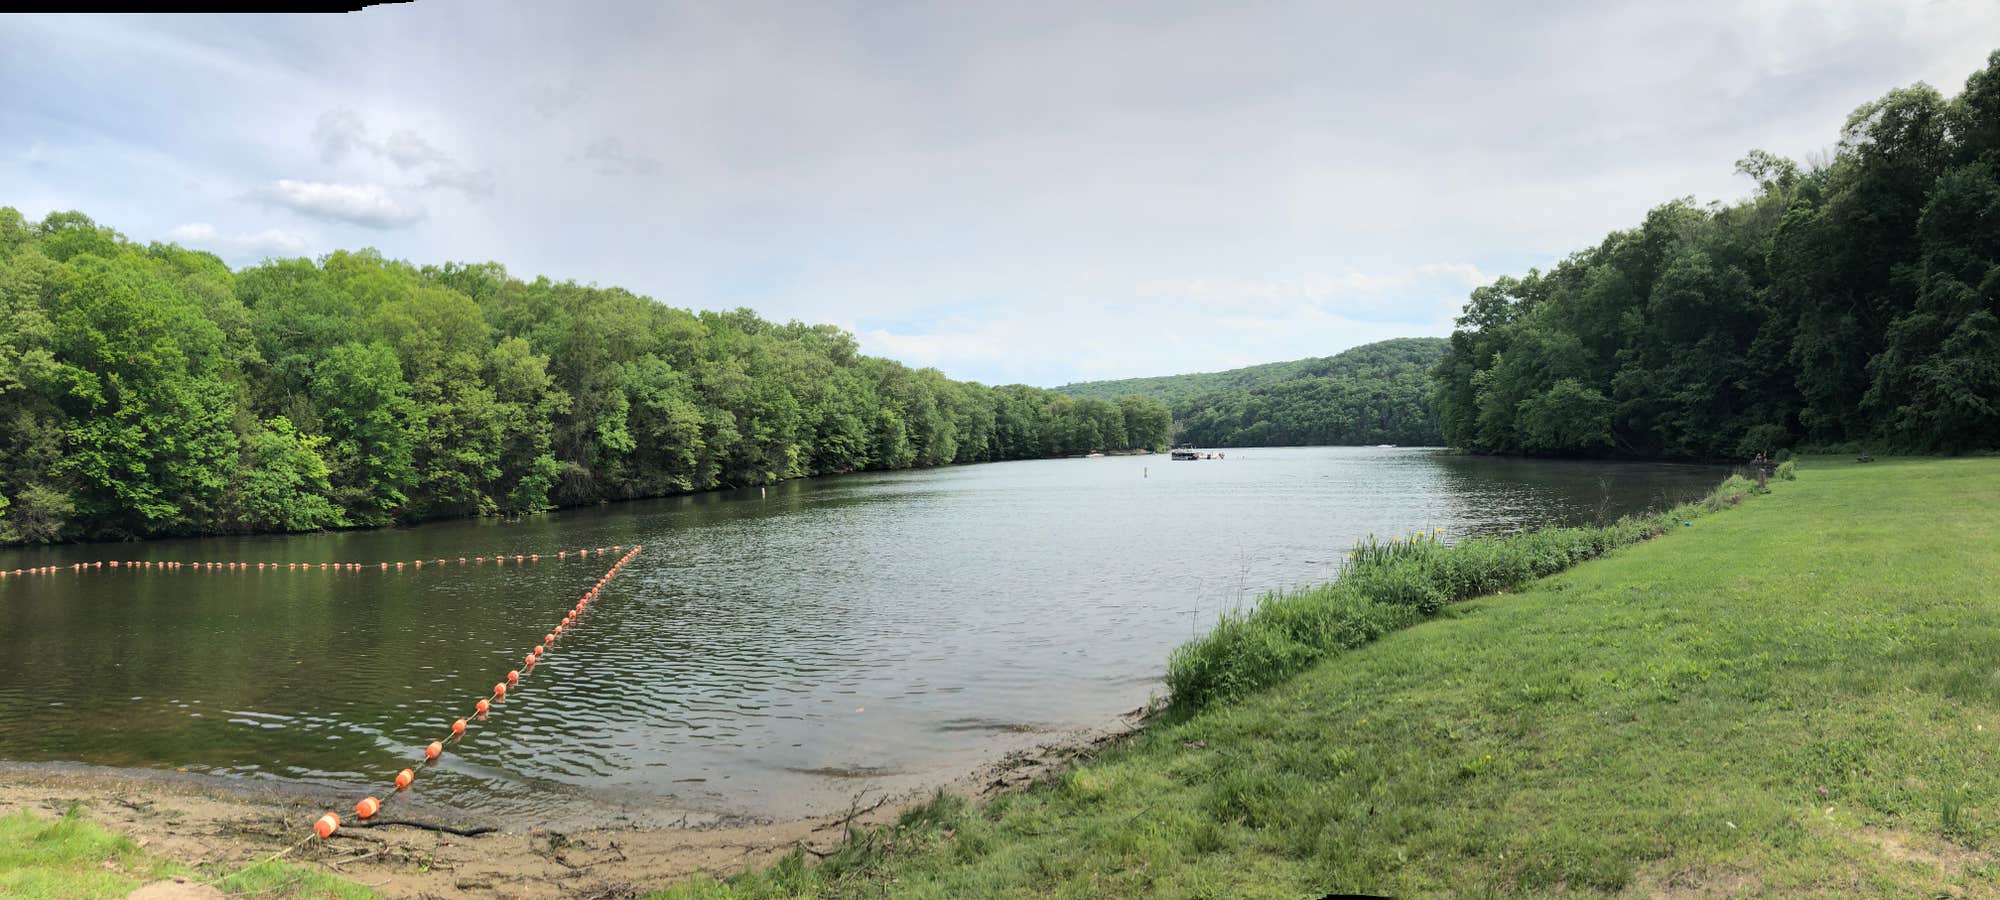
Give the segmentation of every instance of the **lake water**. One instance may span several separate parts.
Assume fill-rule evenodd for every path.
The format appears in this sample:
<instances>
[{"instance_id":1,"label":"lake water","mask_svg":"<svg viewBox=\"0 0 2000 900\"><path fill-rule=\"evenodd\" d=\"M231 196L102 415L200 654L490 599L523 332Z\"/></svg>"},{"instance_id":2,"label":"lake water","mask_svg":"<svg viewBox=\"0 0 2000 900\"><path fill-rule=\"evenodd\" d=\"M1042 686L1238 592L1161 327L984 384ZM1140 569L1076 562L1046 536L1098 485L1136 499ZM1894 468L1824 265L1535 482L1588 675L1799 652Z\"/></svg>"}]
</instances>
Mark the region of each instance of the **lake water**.
<instances>
[{"instance_id":1,"label":"lake water","mask_svg":"<svg viewBox=\"0 0 2000 900\"><path fill-rule=\"evenodd\" d=\"M0 569L61 564L60 573L0 579L0 759L186 769L218 776L282 780L345 806L376 793L509 670L616 557L457 565L457 558L646 546L542 665L417 787L424 806L519 823L786 817L843 809L857 792L940 783L1007 750L1077 726L1103 724L1158 692L1169 650L1264 589L1328 581L1356 538L1441 528L1451 537L1618 514L1700 496L1726 473L1716 467L1476 459L1414 449L1286 448L1229 450L1224 461L1171 462L1164 456L1033 461L851 476L565 512L515 522L459 520L413 528L286 537L223 538L0 551ZM248 561L250 570L69 570L69 563L111 560ZM369 562L360 572L253 568L256 563ZM383 573L376 561L452 560Z\"/></svg>"}]
</instances>

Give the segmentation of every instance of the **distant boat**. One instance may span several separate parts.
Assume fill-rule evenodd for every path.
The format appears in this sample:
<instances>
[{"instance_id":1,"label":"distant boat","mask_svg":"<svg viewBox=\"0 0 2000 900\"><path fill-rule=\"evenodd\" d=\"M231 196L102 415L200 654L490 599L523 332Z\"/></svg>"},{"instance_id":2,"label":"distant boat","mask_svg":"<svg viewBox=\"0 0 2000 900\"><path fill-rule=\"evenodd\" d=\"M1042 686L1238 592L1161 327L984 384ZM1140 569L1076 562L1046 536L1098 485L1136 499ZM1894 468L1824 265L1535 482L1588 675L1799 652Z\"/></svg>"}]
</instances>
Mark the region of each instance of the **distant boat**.
<instances>
[{"instance_id":1,"label":"distant boat","mask_svg":"<svg viewBox=\"0 0 2000 900\"><path fill-rule=\"evenodd\" d=\"M1382 449L1394 448L1398 445L1390 444L1379 444L1375 447Z\"/></svg>"},{"instance_id":2,"label":"distant boat","mask_svg":"<svg viewBox=\"0 0 2000 900\"><path fill-rule=\"evenodd\" d=\"M1216 460L1226 458L1222 452L1206 452L1197 450L1191 445L1183 445L1175 448L1171 451L1171 460L1201 460L1205 459Z\"/></svg>"},{"instance_id":3,"label":"distant boat","mask_svg":"<svg viewBox=\"0 0 2000 900\"><path fill-rule=\"evenodd\" d=\"M1086 455L1085 458L1103 458L1107 455L1100 451L1092 451Z\"/></svg>"}]
</instances>

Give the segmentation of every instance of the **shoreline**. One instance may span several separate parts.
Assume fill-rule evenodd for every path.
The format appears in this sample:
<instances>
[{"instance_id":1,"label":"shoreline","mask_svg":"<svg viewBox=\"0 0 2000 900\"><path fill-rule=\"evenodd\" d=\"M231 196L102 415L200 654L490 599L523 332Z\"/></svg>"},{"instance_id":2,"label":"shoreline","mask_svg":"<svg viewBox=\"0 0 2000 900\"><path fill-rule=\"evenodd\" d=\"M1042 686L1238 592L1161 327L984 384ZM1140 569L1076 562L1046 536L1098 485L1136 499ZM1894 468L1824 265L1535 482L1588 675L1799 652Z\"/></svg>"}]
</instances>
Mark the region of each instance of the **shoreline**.
<instances>
[{"instance_id":1,"label":"shoreline","mask_svg":"<svg viewBox=\"0 0 2000 900\"><path fill-rule=\"evenodd\" d=\"M517 522L549 514L614 507L629 503L717 495L834 478L909 472L934 471L986 464L1086 458L1084 454L1075 454L958 462L890 469L866 469L810 474L758 484L722 485L704 489L624 497L606 497L590 502L555 506L538 512L515 515L459 515L367 526L352 526L304 531L206 531L181 534L162 534L143 537L82 539L48 542L0 542L0 552L66 547L143 545L170 541L224 538L282 538L337 534L369 533L422 527L434 524L492 519L504 522ZM1121 450L1104 452L1106 456L1164 455L1162 451Z\"/></svg>"},{"instance_id":2,"label":"shoreline","mask_svg":"<svg viewBox=\"0 0 2000 900\"><path fill-rule=\"evenodd\" d=\"M285 861L313 866L391 897L456 895L517 897L626 896L640 894L696 874L724 877L770 865L797 851L824 856L844 840L850 828L885 825L940 792L975 801L1022 789L1145 729L1161 707L1149 704L1103 722L1056 732L1029 748L1008 751L940 783L889 792L859 791L845 812L745 823L718 817L666 826L601 824L569 830L465 817L420 801L366 825L341 808L343 826L330 840L299 843L310 822L327 810L331 792L317 785L203 775L160 769L125 769L78 764L0 761L0 816L26 810L54 817L79 804L91 820L133 838L144 851L200 869L240 867L288 850ZM426 825L480 833L459 836Z\"/></svg>"}]
</instances>

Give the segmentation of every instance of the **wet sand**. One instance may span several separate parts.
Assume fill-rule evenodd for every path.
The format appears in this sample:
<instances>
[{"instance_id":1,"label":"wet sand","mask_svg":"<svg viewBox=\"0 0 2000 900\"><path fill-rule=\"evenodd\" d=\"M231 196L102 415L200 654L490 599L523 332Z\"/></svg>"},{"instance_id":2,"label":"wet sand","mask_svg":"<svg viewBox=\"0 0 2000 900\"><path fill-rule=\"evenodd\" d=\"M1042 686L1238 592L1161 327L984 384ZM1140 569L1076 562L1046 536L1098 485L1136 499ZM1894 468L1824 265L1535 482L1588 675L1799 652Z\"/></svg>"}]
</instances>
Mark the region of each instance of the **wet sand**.
<instances>
[{"instance_id":1,"label":"wet sand","mask_svg":"<svg viewBox=\"0 0 2000 900\"><path fill-rule=\"evenodd\" d=\"M1100 726L1059 733L1032 748L1013 752L948 782L889 794L863 790L838 814L795 820L746 823L691 817L671 827L605 825L574 830L552 830L527 821L476 821L418 801L399 805L366 824L351 819L352 797L332 797L323 789L159 771L53 764L0 763L0 815L25 808L55 816L80 803L91 819L133 837L146 851L197 867L236 868L283 852L289 862L318 866L391 897L492 896L517 897L633 897L699 872L721 877L774 863L797 848L823 855L839 844L850 826L882 825L941 789L973 800L1024 787L1081 758L1086 758L1141 728L1151 711L1141 707ZM329 808L343 813L343 826L330 840L302 842L314 820ZM215 896L197 886L162 883L154 888L162 896ZM462 835L397 823L418 823L480 833Z\"/></svg>"}]
</instances>

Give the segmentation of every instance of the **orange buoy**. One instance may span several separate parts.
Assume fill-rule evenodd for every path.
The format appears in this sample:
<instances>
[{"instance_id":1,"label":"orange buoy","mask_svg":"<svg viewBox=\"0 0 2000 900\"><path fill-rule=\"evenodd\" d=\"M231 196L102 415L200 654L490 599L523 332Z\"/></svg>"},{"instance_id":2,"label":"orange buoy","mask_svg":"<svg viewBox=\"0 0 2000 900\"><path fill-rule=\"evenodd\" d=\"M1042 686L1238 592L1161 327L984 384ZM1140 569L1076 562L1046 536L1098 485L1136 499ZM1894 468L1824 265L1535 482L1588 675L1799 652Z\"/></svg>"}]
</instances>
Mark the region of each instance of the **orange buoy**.
<instances>
[{"instance_id":1,"label":"orange buoy","mask_svg":"<svg viewBox=\"0 0 2000 900\"><path fill-rule=\"evenodd\" d=\"M545 634L543 645L546 646L552 643L555 637L554 633Z\"/></svg>"},{"instance_id":2,"label":"orange buoy","mask_svg":"<svg viewBox=\"0 0 2000 900\"><path fill-rule=\"evenodd\" d=\"M453 735L463 735L466 729L466 720L461 718L454 721L451 728Z\"/></svg>"},{"instance_id":3,"label":"orange buoy","mask_svg":"<svg viewBox=\"0 0 2000 900\"><path fill-rule=\"evenodd\" d=\"M564 629L564 625L557 625L552 633L556 636L560 637Z\"/></svg>"},{"instance_id":4,"label":"orange buoy","mask_svg":"<svg viewBox=\"0 0 2000 900\"><path fill-rule=\"evenodd\" d=\"M558 552L558 558L567 558L567 550Z\"/></svg>"},{"instance_id":5,"label":"orange buoy","mask_svg":"<svg viewBox=\"0 0 2000 900\"><path fill-rule=\"evenodd\" d=\"M336 813L328 812L315 823L314 828L315 833L322 839L329 838L339 827L339 818Z\"/></svg>"},{"instance_id":6,"label":"orange buoy","mask_svg":"<svg viewBox=\"0 0 2000 900\"><path fill-rule=\"evenodd\" d=\"M395 785L399 790L408 788L414 779L414 772L410 769L406 768L398 773L394 780Z\"/></svg>"},{"instance_id":7,"label":"orange buoy","mask_svg":"<svg viewBox=\"0 0 2000 900\"><path fill-rule=\"evenodd\" d=\"M458 563L463 564L467 562L467 559L462 556L458 558Z\"/></svg>"},{"instance_id":8,"label":"orange buoy","mask_svg":"<svg viewBox=\"0 0 2000 900\"><path fill-rule=\"evenodd\" d=\"M446 564L446 559L440 558L435 560L435 564L440 565Z\"/></svg>"},{"instance_id":9,"label":"orange buoy","mask_svg":"<svg viewBox=\"0 0 2000 900\"><path fill-rule=\"evenodd\" d=\"M432 741L425 749L424 753L426 760L436 760L442 751L442 742Z\"/></svg>"},{"instance_id":10,"label":"orange buoy","mask_svg":"<svg viewBox=\"0 0 2000 900\"><path fill-rule=\"evenodd\" d=\"M474 558L475 562L479 563L483 563L485 557L479 556Z\"/></svg>"},{"instance_id":11,"label":"orange buoy","mask_svg":"<svg viewBox=\"0 0 2000 900\"><path fill-rule=\"evenodd\" d=\"M476 710L479 715L486 715L490 710L490 702L486 699L480 699L475 705Z\"/></svg>"},{"instance_id":12,"label":"orange buoy","mask_svg":"<svg viewBox=\"0 0 2000 900\"><path fill-rule=\"evenodd\" d=\"M389 567L388 562L384 562L380 564L380 569L386 571Z\"/></svg>"},{"instance_id":13,"label":"orange buoy","mask_svg":"<svg viewBox=\"0 0 2000 900\"><path fill-rule=\"evenodd\" d=\"M516 554L514 558L516 562L521 562L526 558L520 554Z\"/></svg>"},{"instance_id":14,"label":"orange buoy","mask_svg":"<svg viewBox=\"0 0 2000 900\"><path fill-rule=\"evenodd\" d=\"M377 813L381 804L377 798L370 796L358 802L355 807L357 818L366 819Z\"/></svg>"},{"instance_id":15,"label":"orange buoy","mask_svg":"<svg viewBox=\"0 0 2000 900\"><path fill-rule=\"evenodd\" d=\"M414 561L415 567L420 568L423 566L424 562L423 560L419 559ZM399 567L403 564L399 563L398 565Z\"/></svg>"},{"instance_id":16,"label":"orange buoy","mask_svg":"<svg viewBox=\"0 0 2000 900\"><path fill-rule=\"evenodd\" d=\"M532 651L524 656L523 666L532 666L536 661L538 655Z\"/></svg>"},{"instance_id":17,"label":"orange buoy","mask_svg":"<svg viewBox=\"0 0 2000 900\"><path fill-rule=\"evenodd\" d=\"M530 554L530 561L539 562L540 558L539 554Z\"/></svg>"},{"instance_id":18,"label":"orange buoy","mask_svg":"<svg viewBox=\"0 0 2000 900\"><path fill-rule=\"evenodd\" d=\"M405 563L398 561L395 565L396 568L400 570L400 569L404 568Z\"/></svg>"},{"instance_id":19,"label":"orange buoy","mask_svg":"<svg viewBox=\"0 0 2000 900\"><path fill-rule=\"evenodd\" d=\"M507 691L506 684L503 682L495 684L493 692L495 697L503 700Z\"/></svg>"},{"instance_id":20,"label":"orange buoy","mask_svg":"<svg viewBox=\"0 0 2000 900\"><path fill-rule=\"evenodd\" d=\"M506 674L507 683L512 684L517 684L521 675L518 670L511 670Z\"/></svg>"}]
</instances>

